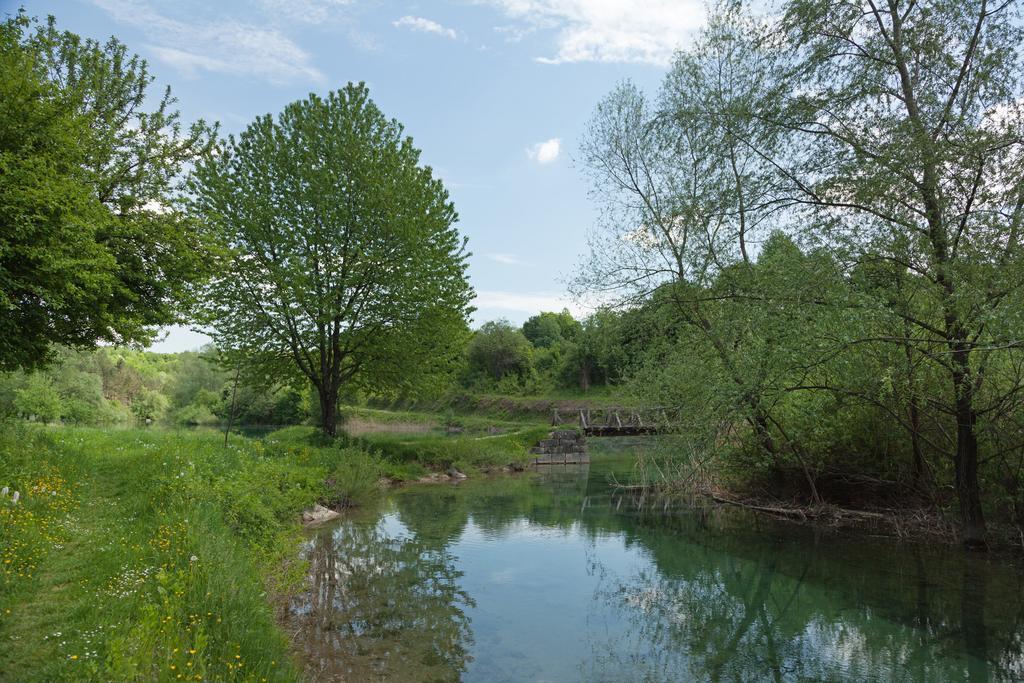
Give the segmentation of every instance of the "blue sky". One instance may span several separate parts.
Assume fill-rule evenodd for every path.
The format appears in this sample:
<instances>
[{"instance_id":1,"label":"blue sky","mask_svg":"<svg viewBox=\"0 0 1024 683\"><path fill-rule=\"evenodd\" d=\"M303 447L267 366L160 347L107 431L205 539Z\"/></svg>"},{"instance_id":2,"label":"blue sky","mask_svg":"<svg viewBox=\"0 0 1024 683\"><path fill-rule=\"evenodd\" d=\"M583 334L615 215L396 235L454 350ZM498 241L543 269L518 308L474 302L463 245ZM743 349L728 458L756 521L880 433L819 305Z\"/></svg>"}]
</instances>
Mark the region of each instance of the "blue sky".
<instances>
[{"instance_id":1,"label":"blue sky","mask_svg":"<svg viewBox=\"0 0 1024 683\"><path fill-rule=\"evenodd\" d=\"M584 177L572 159L594 105L620 80L630 78L646 89L656 88L675 47L686 44L705 16L700 0L433 0L429 1L339 0L164 1L158 0L27 0L4 5L8 13L23 5L32 16L56 15L59 27L99 39L113 35L149 61L160 85L171 84L185 119L219 120L225 133L238 132L256 115L279 111L290 101L364 80L381 109L404 124L429 163L445 181L460 215L459 229L471 240L470 279L478 295L476 323L503 317L518 323L540 310L557 310L565 306L582 315L588 309L566 297L564 284L585 251L586 235L598 217ZM174 351L197 347L205 338L185 329L172 329L155 350Z\"/></svg>"}]
</instances>

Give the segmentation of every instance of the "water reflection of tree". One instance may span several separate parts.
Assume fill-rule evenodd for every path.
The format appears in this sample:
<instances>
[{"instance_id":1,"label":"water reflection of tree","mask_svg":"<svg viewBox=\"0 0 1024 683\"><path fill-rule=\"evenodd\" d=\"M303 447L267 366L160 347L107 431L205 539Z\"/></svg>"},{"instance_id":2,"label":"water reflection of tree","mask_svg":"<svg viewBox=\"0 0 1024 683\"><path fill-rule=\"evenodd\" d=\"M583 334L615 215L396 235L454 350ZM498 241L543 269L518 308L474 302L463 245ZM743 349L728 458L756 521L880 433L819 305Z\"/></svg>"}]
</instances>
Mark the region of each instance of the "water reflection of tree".
<instances>
[{"instance_id":1,"label":"water reflection of tree","mask_svg":"<svg viewBox=\"0 0 1024 683\"><path fill-rule=\"evenodd\" d=\"M312 551L316 589L305 605L299 640L310 656L313 680L454 680L466 671L472 635L466 614L473 601L458 588L459 574L448 551L471 523L492 542L520 528L522 522L600 539L617 538L650 560L644 572L619 576L605 568L596 550L590 562L599 581L589 633L593 654L581 667L582 680L770 680L1024 680L1024 592L1024 578L996 562L966 561L956 553L926 552L914 545L887 544L876 539L816 534L716 507L705 515L633 509L610 494L603 474L549 470L530 476L406 490L395 495L393 511L414 540L388 540L378 527L349 524L334 536L317 539Z\"/></svg>"},{"instance_id":2,"label":"water reflection of tree","mask_svg":"<svg viewBox=\"0 0 1024 683\"><path fill-rule=\"evenodd\" d=\"M469 512L465 491L462 487L440 486L433 486L425 489L406 491L396 497L398 515L402 522L415 536L419 543L434 548L446 548L460 537L469 519Z\"/></svg>"},{"instance_id":3,"label":"water reflection of tree","mask_svg":"<svg viewBox=\"0 0 1024 683\"><path fill-rule=\"evenodd\" d=\"M294 602L292 611L297 645L302 649L309 676L316 681L342 680L363 681L384 680L457 681L469 662L472 633L465 610L474 606L472 598L457 586L461 572L454 569L454 560L444 549L409 538L389 538L380 526L347 522L335 529L318 534L309 546L311 590Z\"/></svg>"},{"instance_id":4,"label":"water reflection of tree","mask_svg":"<svg viewBox=\"0 0 1024 683\"><path fill-rule=\"evenodd\" d=\"M685 555L678 554L670 561L626 577L612 575L595 556L590 560L600 582L594 599L620 616L626 632L611 643L594 642L594 659L584 665L584 679L607 680L608 672L629 671L631 680L655 681L682 680L819 680L842 681L883 680L916 681L959 680L971 681L1020 680L1020 633L1016 626L995 629L1010 642L992 643L993 624L984 612L987 570L970 560L962 565L965 575L959 591L907 597L922 602L916 614L891 611L873 599L851 604L844 595L821 585L822 558L816 558L813 545L804 553L785 552L770 547L740 556L706 546L685 543ZM925 573L905 578L926 592L930 581ZM835 583L849 580L829 557L823 566L835 572ZM1019 596L1008 594L1010 613L1020 615ZM884 574L875 573L874 581L885 583ZM961 604L945 601L955 593Z\"/></svg>"}]
</instances>

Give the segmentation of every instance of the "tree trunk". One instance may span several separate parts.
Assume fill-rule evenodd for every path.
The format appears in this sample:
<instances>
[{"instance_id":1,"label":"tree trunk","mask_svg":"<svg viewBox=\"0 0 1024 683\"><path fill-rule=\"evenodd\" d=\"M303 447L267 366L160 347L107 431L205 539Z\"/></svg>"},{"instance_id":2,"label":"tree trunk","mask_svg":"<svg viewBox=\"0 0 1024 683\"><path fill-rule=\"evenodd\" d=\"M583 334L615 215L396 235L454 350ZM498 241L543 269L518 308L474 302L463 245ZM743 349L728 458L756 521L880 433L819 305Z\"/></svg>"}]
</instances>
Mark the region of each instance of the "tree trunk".
<instances>
[{"instance_id":1,"label":"tree trunk","mask_svg":"<svg viewBox=\"0 0 1024 683\"><path fill-rule=\"evenodd\" d=\"M926 483L926 470L920 435L920 413L918 399L915 392L911 397L909 407L910 431L913 461L913 484L915 489L923 490Z\"/></svg>"},{"instance_id":2,"label":"tree trunk","mask_svg":"<svg viewBox=\"0 0 1024 683\"><path fill-rule=\"evenodd\" d=\"M975 428L977 415L973 407L972 390L969 385L957 387L958 395L956 403L957 433L956 453L954 458L956 487L960 505L964 543L968 548L982 549L986 547L986 527L980 497L980 490L978 480L978 443Z\"/></svg>"},{"instance_id":3,"label":"tree trunk","mask_svg":"<svg viewBox=\"0 0 1024 683\"><path fill-rule=\"evenodd\" d=\"M323 433L328 436L332 437L336 436L337 424L337 416L338 390L326 386L319 391L319 396L321 411L321 424Z\"/></svg>"},{"instance_id":4,"label":"tree trunk","mask_svg":"<svg viewBox=\"0 0 1024 683\"><path fill-rule=\"evenodd\" d=\"M589 360L586 360L581 364L579 380L579 388L585 393L589 390L591 381L590 378L590 373L591 373Z\"/></svg>"},{"instance_id":5,"label":"tree trunk","mask_svg":"<svg viewBox=\"0 0 1024 683\"><path fill-rule=\"evenodd\" d=\"M776 446L770 432L768 415L764 411L759 402L754 401L752 407L752 415L750 422L754 430L757 441L765 453L771 456L774 464L778 465Z\"/></svg>"},{"instance_id":6,"label":"tree trunk","mask_svg":"<svg viewBox=\"0 0 1024 683\"><path fill-rule=\"evenodd\" d=\"M238 363L236 367L236 374L234 380L232 391L232 395L227 424L225 431L224 446L227 447L229 435L234 422L236 402L237 390L240 377L240 363Z\"/></svg>"},{"instance_id":7,"label":"tree trunk","mask_svg":"<svg viewBox=\"0 0 1024 683\"><path fill-rule=\"evenodd\" d=\"M925 478L927 474L921 440L921 426L920 403L916 384L913 351L910 341L912 333L911 324L904 317L903 328L904 339L903 348L906 361L906 373L909 390L909 421L913 463L913 486L915 490L922 491L927 483Z\"/></svg>"}]
</instances>

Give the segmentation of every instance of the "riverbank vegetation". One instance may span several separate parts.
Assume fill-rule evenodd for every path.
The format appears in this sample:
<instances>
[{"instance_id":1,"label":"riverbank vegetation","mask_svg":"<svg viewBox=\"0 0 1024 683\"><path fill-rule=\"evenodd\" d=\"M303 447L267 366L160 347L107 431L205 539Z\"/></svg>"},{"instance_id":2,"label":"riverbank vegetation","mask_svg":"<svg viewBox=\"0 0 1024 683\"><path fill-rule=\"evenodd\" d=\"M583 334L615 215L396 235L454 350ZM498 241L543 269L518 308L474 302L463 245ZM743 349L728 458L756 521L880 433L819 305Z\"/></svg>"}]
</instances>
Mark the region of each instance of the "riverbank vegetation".
<instances>
[{"instance_id":1,"label":"riverbank vegetation","mask_svg":"<svg viewBox=\"0 0 1024 683\"><path fill-rule=\"evenodd\" d=\"M784 4L779 15L767 21L729 3L717 9L690 49L679 52L655 97L625 82L598 105L580 151L606 218L576 285L580 291L601 290L624 306L645 311L653 333L646 360L632 378L650 399L685 407L686 429L702 442L713 476L725 470L765 496L793 495L815 504L839 499L901 505L920 497L957 508L962 538L969 546L984 546L990 517L1020 529L1024 524L1021 288L1024 283L1019 235L1024 213L1024 119L1021 108L1020 16L1014 4L941 2L877 5L800 0Z\"/></svg>"},{"instance_id":2,"label":"riverbank vegetation","mask_svg":"<svg viewBox=\"0 0 1024 683\"><path fill-rule=\"evenodd\" d=\"M983 549L991 537L1024 539L1024 125L1021 15L1013 3L938 1L885 5L789 0L771 18L751 14L739 3L716 4L690 46L676 54L656 95L622 82L597 105L578 153L602 215L573 286L580 299L602 302L579 320L567 311L537 313L520 326L499 319L470 330L473 292L467 278L468 248L448 192L399 122L384 115L361 82L294 102L223 140L215 124L182 122L170 90L153 99L148 65L115 39L99 44L18 13L0 26L0 482L0 617L0 677L16 680L294 679L286 640L274 624L273 604L302 578L295 551L298 513L315 502L339 509L371 498L382 481L452 476L523 464L529 446L546 434L551 411L603 406L670 407L672 447L641 458L644 492L700 493L761 508L841 507L870 514L922 510L943 525L953 518L966 545ZM161 355L140 350L164 325L187 323L210 334L215 344L195 352ZM259 442L230 434L232 426L287 425Z\"/></svg>"},{"instance_id":3,"label":"riverbank vegetation","mask_svg":"<svg viewBox=\"0 0 1024 683\"><path fill-rule=\"evenodd\" d=\"M337 507L357 503L375 492L381 465L361 450L253 441L237 438L226 448L221 435L211 432L181 433L135 430L55 429L7 426L0 437L0 481L23 494L15 505L6 497L0 503L0 547L4 547L0 580L0 631L5 645L0 656L0 674L8 680L259 680L295 680L286 640L275 626L273 604L305 577L296 555L298 513L316 501Z\"/></svg>"},{"instance_id":4,"label":"riverbank vegetation","mask_svg":"<svg viewBox=\"0 0 1024 683\"><path fill-rule=\"evenodd\" d=\"M301 512L317 503L337 510L378 497L383 481L413 479L452 467L469 474L522 462L537 430L451 437L429 432L393 434L391 439L362 437L347 444L326 440L314 427L290 427L256 440L234 435L226 446L222 434L212 430L102 429L6 424L0 435L0 480L7 492L0 501L0 637L6 645L0 657L0 677L12 680L296 680L287 638L277 629L274 610L305 584L306 568L299 554Z\"/></svg>"},{"instance_id":5,"label":"riverbank vegetation","mask_svg":"<svg viewBox=\"0 0 1024 683\"><path fill-rule=\"evenodd\" d=\"M300 100L222 140L215 125L182 123L170 91L153 101L147 65L118 42L96 43L17 14L2 25L2 212L6 231L0 251L0 411L10 419L63 424L306 425L360 444L390 462L417 460L417 467L476 467L511 458L553 410L599 405L670 406L687 444L651 486L674 491L683 481L760 499L867 508L923 507L957 516L964 542L984 547L992 520L1004 531L1024 529L1024 446L1020 227L1024 218L1024 114L1021 109L1020 17L1013 5L941 2L882 8L793 0L768 18L730 2L716 5L690 47L677 53L656 95L622 82L597 106L579 151L603 216L573 285L583 299L597 295L603 305L579 320L567 312L540 312L520 326L499 319L469 330L472 291L466 278L467 251L449 195L398 122L380 112L361 83ZM194 353L159 355L127 348L151 340L157 326L186 321L212 333L216 345ZM428 429L358 435L359 410L415 409Z\"/></svg>"}]
</instances>

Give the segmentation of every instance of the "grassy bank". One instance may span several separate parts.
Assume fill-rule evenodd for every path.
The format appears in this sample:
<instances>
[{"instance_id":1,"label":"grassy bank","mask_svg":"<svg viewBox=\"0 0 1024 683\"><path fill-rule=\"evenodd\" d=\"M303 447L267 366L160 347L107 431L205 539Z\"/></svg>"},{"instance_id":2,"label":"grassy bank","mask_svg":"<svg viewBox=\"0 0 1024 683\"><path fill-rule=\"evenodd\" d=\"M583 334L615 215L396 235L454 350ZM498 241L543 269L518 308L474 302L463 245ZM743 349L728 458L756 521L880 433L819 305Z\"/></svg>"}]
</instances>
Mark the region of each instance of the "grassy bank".
<instances>
[{"instance_id":1,"label":"grassy bank","mask_svg":"<svg viewBox=\"0 0 1024 683\"><path fill-rule=\"evenodd\" d=\"M615 387L601 386L586 392L575 390L561 390L527 395L491 393L457 390L440 399L410 404L404 402L375 404L384 409L378 412L394 413L409 411L423 415L437 415L446 414L470 421L543 424L550 424L553 409L560 411L564 417L572 418L574 412L582 408L628 407L635 404L636 400ZM358 412L367 409L357 408L348 408L344 410Z\"/></svg>"},{"instance_id":2,"label":"grassy bank","mask_svg":"<svg viewBox=\"0 0 1024 683\"><path fill-rule=\"evenodd\" d=\"M524 464L529 460L528 449L549 433L551 427L530 427L503 434L476 436L453 436L429 433L421 434L390 433L384 432L364 435L356 441L360 447L378 455L385 463L389 478L400 480L414 480L433 471L445 471L451 468L470 474L512 464Z\"/></svg>"},{"instance_id":3,"label":"grassy bank","mask_svg":"<svg viewBox=\"0 0 1024 683\"><path fill-rule=\"evenodd\" d=\"M287 642L275 625L272 605L275 592L283 592L301 580L304 568L296 561L297 513L317 500L336 506L374 494L380 464L358 449L266 446L260 442L237 439L226 450L216 434L7 427L0 439L0 482L23 492L19 504L1 503L0 547L4 548L0 585L0 680L295 680L298 676L289 659Z\"/></svg>"},{"instance_id":4,"label":"grassy bank","mask_svg":"<svg viewBox=\"0 0 1024 683\"><path fill-rule=\"evenodd\" d=\"M222 435L210 431L106 430L7 424L0 428L0 485L22 493L18 504L5 497L0 509L0 680L35 681L64 680L297 680L300 674L290 659L287 640L275 624L274 601L301 586L306 568L298 559L299 513L316 502L335 507L360 503L377 494L379 478L408 479L453 466L469 472L525 459L526 448L546 430L505 424L506 434L468 432L452 436L437 432L435 415L428 430L413 435L383 431L328 444L310 427L286 428L257 441L234 435L225 449Z\"/></svg>"},{"instance_id":5,"label":"grassy bank","mask_svg":"<svg viewBox=\"0 0 1024 683\"><path fill-rule=\"evenodd\" d=\"M344 414L346 429L350 443L374 454L380 459L386 476L395 480L414 480L432 471L444 471L452 467L469 474L527 461L529 448L547 436L551 428L545 422L534 419L500 419L490 415L456 414L449 411L443 414L413 411L390 411L365 408L346 408ZM313 438L301 427L277 432L276 438L300 440Z\"/></svg>"}]
</instances>

